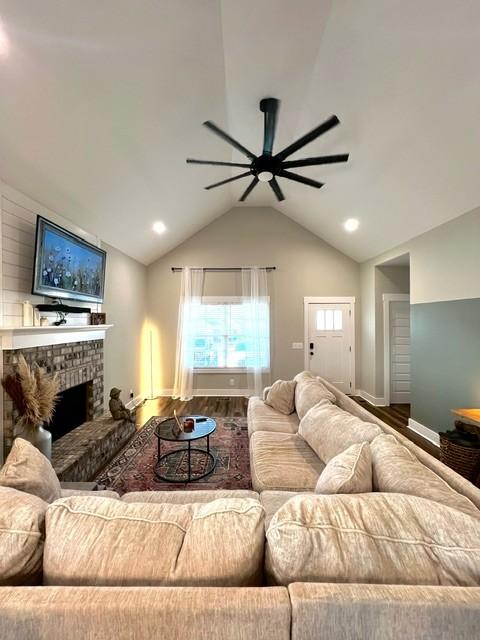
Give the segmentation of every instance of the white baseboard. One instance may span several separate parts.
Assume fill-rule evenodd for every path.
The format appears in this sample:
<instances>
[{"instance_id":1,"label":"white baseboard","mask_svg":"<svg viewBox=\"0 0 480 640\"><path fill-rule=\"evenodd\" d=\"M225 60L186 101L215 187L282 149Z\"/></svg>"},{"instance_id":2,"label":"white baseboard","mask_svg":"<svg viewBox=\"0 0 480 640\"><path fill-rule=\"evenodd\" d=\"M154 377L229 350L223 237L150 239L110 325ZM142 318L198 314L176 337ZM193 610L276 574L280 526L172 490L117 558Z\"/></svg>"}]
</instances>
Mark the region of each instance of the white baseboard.
<instances>
[{"instance_id":1,"label":"white baseboard","mask_svg":"<svg viewBox=\"0 0 480 640\"><path fill-rule=\"evenodd\" d=\"M436 446L440 446L439 434L431 429L409 417L408 428L412 431L426 439Z\"/></svg>"},{"instance_id":2,"label":"white baseboard","mask_svg":"<svg viewBox=\"0 0 480 640\"><path fill-rule=\"evenodd\" d=\"M145 398L145 397L141 395L137 395L136 397L130 399L125 405L127 409L132 410L134 409L144 402Z\"/></svg>"},{"instance_id":3,"label":"white baseboard","mask_svg":"<svg viewBox=\"0 0 480 640\"><path fill-rule=\"evenodd\" d=\"M358 391L357 389L357 395L358 395L368 402L374 406L386 406L385 399L386 398L380 397L376 397L363 390L359 389Z\"/></svg>"},{"instance_id":4,"label":"white baseboard","mask_svg":"<svg viewBox=\"0 0 480 640\"><path fill-rule=\"evenodd\" d=\"M201 396L238 397L248 397L250 394L249 390L245 389L228 388L224 389L196 389L193 393L194 397ZM156 392L156 396L165 397L171 397L174 389L161 389Z\"/></svg>"}]
</instances>

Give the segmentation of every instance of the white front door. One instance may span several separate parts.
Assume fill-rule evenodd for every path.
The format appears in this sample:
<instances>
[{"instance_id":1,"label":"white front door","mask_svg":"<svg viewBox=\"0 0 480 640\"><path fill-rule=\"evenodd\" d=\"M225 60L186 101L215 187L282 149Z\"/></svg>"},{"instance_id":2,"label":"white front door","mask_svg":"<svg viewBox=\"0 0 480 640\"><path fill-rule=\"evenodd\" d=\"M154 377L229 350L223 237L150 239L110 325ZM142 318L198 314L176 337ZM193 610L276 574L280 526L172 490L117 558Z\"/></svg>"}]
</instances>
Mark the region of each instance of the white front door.
<instances>
[{"instance_id":1,"label":"white front door","mask_svg":"<svg viewBox=\"0 0 480 640\"><path fill-rule=\"evenodd\" d=\"M308 303L308 341L307 348L309 367L311 372L326 379L345 393L353 393L352 366L353 357L352 342L353 330L351 308L350 303Z\"/></svg>"},{"instance_id":2,"label":"white front door","mask_svg":"<svg viewBox=\"0 0 480 640\"><path fill-rule=\"evenodd\" d=\"M390 304L390 403L410 403L410 305L409 301L392 301Z\"/></svg>"}]
</instances>

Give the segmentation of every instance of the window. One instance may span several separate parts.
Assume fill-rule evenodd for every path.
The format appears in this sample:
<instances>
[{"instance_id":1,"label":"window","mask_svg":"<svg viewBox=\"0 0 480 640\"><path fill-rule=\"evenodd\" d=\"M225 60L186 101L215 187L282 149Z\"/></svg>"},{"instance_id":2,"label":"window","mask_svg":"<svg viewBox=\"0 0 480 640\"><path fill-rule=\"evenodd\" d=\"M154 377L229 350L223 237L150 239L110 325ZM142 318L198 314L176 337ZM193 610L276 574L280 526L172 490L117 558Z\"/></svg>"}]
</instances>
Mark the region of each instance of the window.
<instances>
[{"instance_id":1,"label":"window","mask_svg":"<svg viewBox=\"0 0 480 640\"><path fill-rule=\"evenodd\" d=\"M268 302L261 303L258 316L260 320L257 326L251 328L249 305L242 302L241 298L214 298L204 297L201 305L195 308L195 315L193 323L193 353L194 369L198 370L207 369L244 369L259 362L262 368L268 369L270 364L270 349L269 306ZM257 354L253 350L253 345L258 341L251 337L258 333L260 337L261 353Z\"/></svg>"},{"instance_id":2,"label":"window","mask_svg":"<svg viewBox=\"0 0 480 640\"><path fill-rule=\"evenodd\" d=\"M322 309L317 311L316 318L316 329L319 331L341 331L343 327L343 315L342 310L338 309Z\"/></svg>"}]
</instances>

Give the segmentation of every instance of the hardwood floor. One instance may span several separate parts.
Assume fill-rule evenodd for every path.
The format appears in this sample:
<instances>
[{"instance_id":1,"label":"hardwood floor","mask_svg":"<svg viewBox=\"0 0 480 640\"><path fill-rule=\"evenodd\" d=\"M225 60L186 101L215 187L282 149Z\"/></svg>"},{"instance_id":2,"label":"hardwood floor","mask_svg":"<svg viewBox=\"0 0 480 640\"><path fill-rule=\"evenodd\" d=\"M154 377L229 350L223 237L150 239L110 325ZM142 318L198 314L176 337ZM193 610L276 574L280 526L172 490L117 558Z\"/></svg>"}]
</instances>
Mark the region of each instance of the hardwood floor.
<instances>
[{"instance_id":1,"label":"hardwood floor","mask_svg":"<svg viewBox=\"0 0 480 640\"><path fill-rule=\"evenodd\" d=\"M407 428L408 422L410 415L410 405L406 404L395 404L385 407L377 407L372 405L362 398L353 396L352 397L355 401L365 409L385 422L390 426L413 442L418 446L436 458L440 458L440 449L414 432Z\"/></svg>"},{"instance_id":2,"label":"hardwood floor","mask_svg":"<svg viewBox=\"0 0 480 640\"><path fill-rule=\"evenodd\" d=\"M153 400L147 400L142 406L137 409L137 428L141 428L149 418L155 415L166 416L172 416L175 408L179 415L205 415L215 417L241 417L247 415L248 399L243 397L232 397L198 396L189 401L184 402L167 397L160 397Z\"/></svg>"},{"instance_id":3,"label":"hardwood floor","mask_svg":"<svg viewBox=\"0 0 480 640\"><path fill-rule=\"evenodd\" d=\"M169 397L160 397L153 400L147 400L142 406L137 409L137 429L141 428L153 415L171 416L176 408L178 415L206 415L214 417L241 417L247 415L248 398L240 397L214 397L198 396L187 402L173 399ZM430 443L407 428L408 420L410 416L410 405L400 404L383 407L375 407L359 397L352 398L367 410L378 417L433 456L439 459L439 448Z\"/></svg>"}]
</instances>

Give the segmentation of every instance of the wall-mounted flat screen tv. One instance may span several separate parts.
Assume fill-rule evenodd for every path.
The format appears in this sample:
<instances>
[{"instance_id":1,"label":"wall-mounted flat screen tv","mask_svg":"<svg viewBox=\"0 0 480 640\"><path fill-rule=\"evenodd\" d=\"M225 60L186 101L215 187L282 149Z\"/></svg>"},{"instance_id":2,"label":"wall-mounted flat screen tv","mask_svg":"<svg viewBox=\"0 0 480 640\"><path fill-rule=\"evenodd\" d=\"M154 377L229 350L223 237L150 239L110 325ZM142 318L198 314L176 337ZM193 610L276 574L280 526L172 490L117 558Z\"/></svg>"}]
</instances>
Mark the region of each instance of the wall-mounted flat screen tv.
<instances>
[{"instance_id":1,"label":"wall-mounted flat screen tv","mask_svg":"<svg viewBox=\"0 0 480 640\"><path fill-rule=\"evenodd\" d=\"M37 221L33 283L32 290L33 294L80 301L102 303L104 296L105 269L106 261L106 252L51 222L39 216Z\"/></svg>"}]
</instances>

